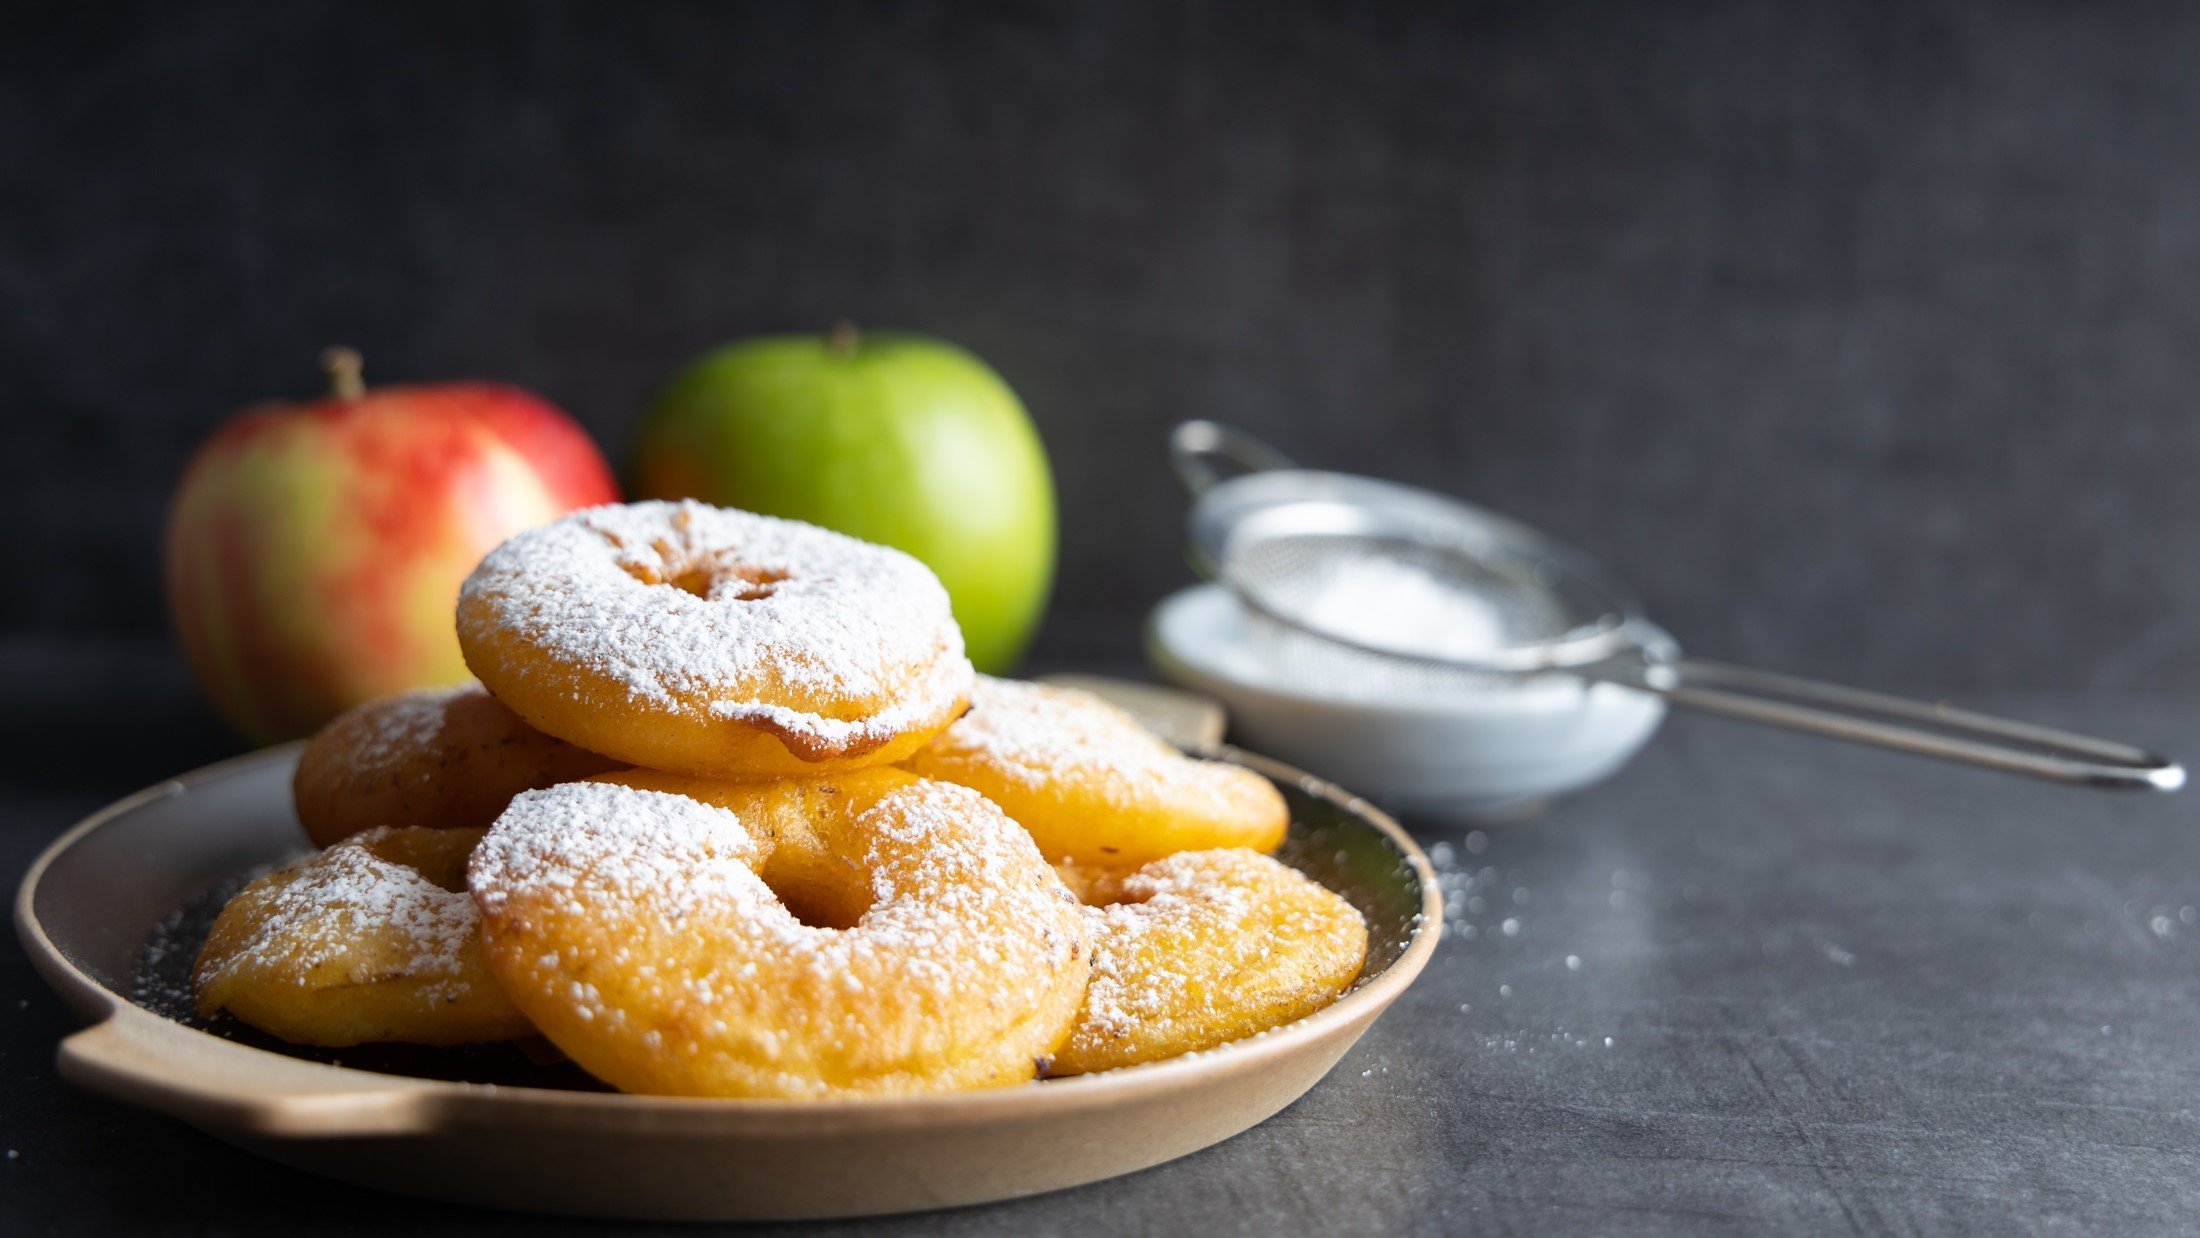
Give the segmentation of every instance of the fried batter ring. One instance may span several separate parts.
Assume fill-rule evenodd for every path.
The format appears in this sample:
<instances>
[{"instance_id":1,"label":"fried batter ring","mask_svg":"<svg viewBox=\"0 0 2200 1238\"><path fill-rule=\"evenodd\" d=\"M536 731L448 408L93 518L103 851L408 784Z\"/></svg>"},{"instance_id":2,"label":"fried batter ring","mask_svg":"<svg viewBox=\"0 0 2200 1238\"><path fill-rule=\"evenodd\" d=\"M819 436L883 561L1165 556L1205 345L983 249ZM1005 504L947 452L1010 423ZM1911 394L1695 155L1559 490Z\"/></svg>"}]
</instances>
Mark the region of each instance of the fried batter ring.
<instances>
[{"instance_id":1,"label":"fried batter ring","mask_svg":"<svg viewBox=\"0 0 2200 1238\"><path fill-rule=\"evenodd\" d=\"M194 968L198 1010L208 1018L223 1008L246 1024L293 1043L333 1046L389 1041L442 1045L517 1039L534 1034L532 1027L496 984L483 958L478 911L462 886L468 854L485 833L479 829L383 828L363 833L251 883L229 901L213 925Z\"/></svg>"},{"instance_id":2,"label":"fried batter ring","mask_svg":"<svg viewBox=\"0 0 2200 1238\"><path fill-rule=\"evenodd\" d=\"M590 509L512 537L483 559L462 589L456 618L465 661L500 699L542 731L633 765L727 779L810 777L899 760L924 744L965 709L973 675L944 590L929 570L907 555L812 526L693 503L650 502Z\"/></svg>"},{"instance_id":3,"label":"fried batter ring","mask_svg":"<svg viewBox=\"0 0 2200 1238\"><path fill-rule=\"evenodd\" d=\"M312 738L300 756L293 787L298 819L316 845L325 847L365 830L386 825L485 830L517 792L583 778L619 767L620 763L541 733L475 683L405 693L365 703L337 717Z\"/></svg>"},{"instance_id":4,"label":"fried batter ring","mask_svg":"<svg viewBox=\"0 0 2200 1238\"><path fill-rule=\"evenodd\" d=\"M1097 925L1091 982L1077 1024L1052 1065L1055 1074L1078 1074L1118 1068L1215 1047L1301 1018L1333 1002L1357 977L1364 963L1368 933L1360 913L1340 896L1271 857L1244 848L1177 853L1127 874L1114 889L1106 881L1089 888L1112 902L1089 910Z\"/></svg>"},{"instance_id":5,"label":"fried batter ring","mask_svg":"<svg viewBox=\"0 0 2200 1238\"><path fill-rule=\"evenodd\" d=\"M543 1033L585 1069L624 1091L719 1097L790 1097L907 1093L1004 1085L1031 1079L1067 1033L1085 991L1090 941L1086 915L1011 820L970 790L877 769L816 782L715 792L703 784L682 787L704 798L598 780L520 794L492 830L470 866L491 968ZM760 873L774 876L816 924L801 920ZM634 781L659 788L683 783L637 772Z\"/></svg>"},{"instance_id":6,"label":"fried batter ring","mask_svg":"<svg viewBox=\"0 0 2200 1238\"><path fill-rule=\"evenodd\" d=\"M1144 729L1128 712L1082 690L978 676L970 712L902 766L921 775L965 785L981 792L1027 828L1048 860L1095 868L1126 869L1179 851L1227 847L1271 851L1281 844L1288 826L1288 809L1279 792L1265 778L1240 766L1186 757Z\"/></svg>"}]
</instances>

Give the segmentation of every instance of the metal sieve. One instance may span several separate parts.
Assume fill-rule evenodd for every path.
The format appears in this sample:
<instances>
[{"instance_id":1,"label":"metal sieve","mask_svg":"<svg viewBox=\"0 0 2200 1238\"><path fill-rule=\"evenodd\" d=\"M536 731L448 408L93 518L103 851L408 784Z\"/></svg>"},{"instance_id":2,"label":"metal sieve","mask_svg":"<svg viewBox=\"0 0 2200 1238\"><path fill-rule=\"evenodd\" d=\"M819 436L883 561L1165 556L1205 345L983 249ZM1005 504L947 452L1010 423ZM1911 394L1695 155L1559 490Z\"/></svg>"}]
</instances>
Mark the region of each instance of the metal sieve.
<instances>
[{"instance_id":1,"label":"metal sieve","mask_svg":"<svg viewBox=\"0 0 2200 1238\"><path fill-rule=\"evenodd\" d=\"M2109 788L2175 790L2185 782L2182 765L2139 748L1924 702L1686 656L1644 616L1631 594L1594 560L1523 524L1429 491L1359 476L1304 469L1256 438L1210 421L1194 421L1177 426L1170 440L1171 466L1194 499L1189 522L1193 566L1232 589L1256 623L1267 653L1295 674L1370 674L1415 692L1484 691L1541 676L1568 675L1657 693L1673 704L1810 733L2069 783ZM1350 594L1371 569L1440 605L1449 599L1476 627L1464 640L1444 623L1388 624Z\"/></svg>"}]
</instances>

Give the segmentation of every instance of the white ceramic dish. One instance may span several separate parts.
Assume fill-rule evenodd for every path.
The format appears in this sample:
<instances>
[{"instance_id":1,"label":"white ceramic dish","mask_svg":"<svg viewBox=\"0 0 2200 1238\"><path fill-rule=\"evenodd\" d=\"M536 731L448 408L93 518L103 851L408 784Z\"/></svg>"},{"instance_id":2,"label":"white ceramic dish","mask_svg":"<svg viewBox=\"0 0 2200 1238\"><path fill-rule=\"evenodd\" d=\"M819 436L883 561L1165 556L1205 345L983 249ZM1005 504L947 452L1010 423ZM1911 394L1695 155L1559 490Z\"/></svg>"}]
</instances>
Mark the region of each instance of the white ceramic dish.
<instances>
[{"instance_id":1,"label":"white ceramic dish","mask_svg":"<svg viewBox=\"0 0 2200 1238\"><path fill-rule=\"evenodd\" d=\"M1189 587L1159 605L1147 629L1148 656L1163 678L1221 700L1241 741L1356 788L1394 811L1454 820L1483 821L1517 816L1551 798L1588 786L1616 772L1653 735L1666 709L1657 696L1556 673L1465 691L1392 695L1335 684L1324 689L1293 679L1263 658L1242 607L1226 588L1212 584Z\"/></svg>"}]
</instances>

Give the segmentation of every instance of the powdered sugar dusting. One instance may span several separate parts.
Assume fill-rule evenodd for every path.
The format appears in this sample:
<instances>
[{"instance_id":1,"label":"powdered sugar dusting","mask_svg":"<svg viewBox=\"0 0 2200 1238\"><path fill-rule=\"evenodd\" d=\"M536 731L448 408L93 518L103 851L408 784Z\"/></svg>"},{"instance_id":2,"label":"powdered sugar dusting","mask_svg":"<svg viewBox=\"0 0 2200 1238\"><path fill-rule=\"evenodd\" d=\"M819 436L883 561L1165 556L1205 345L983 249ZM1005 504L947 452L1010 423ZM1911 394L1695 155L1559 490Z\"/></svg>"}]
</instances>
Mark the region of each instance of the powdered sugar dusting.
<instances>
[{"instance_id":1,"label":"powdered sugar dusting","mask_svg":"<svg viewBox=\"0 0 2200 1238\"><path fill-rule=\"evenodd\" d=\"M829 745L874 743L941 715L969 690L971 671L943 588L927 567L905 554L804 524L686 501L605 505L514 536L487 556L464 585L459 612L462 633L485 638L493 632L521 633L559 663L577 665L620 686L638 703L677 712L697 708L717 719L756 723L792 737Z\"/></svg>"},{"instance_id":2,"label":"powdered sugar dusting","mask_svg":"<svg viewBox=\"0 0 2200 1238\"><path fill-rule=\"evenodd\" d=\"M1025 790L1042 793L1073 769L1112 806L1127 808L1165 802L1184 816L1226 820L1246 814L1248 789L1265 800L1273 797L1264 781L1235 766L1188 758L1146 730L1127 712L1083 690L978 675L972 692L972 709L909 765L932 776L953 777L956 761L981 761L989 772Z\"/></svg>"},{"instance_id":3,"label":"powdered sugar dusting","mask_svg":"<svg viewBox=\"0 0 2200 1238\"><path fill-rule=\"evenodd\" d=\"M977 792L945 782L921 781L884 796L856 822L858 835L867 835L864 866L870 873L874 904L858 926L878 947L907 954L926 983L975 996L1007 986L1050 984L1065 951L1077 954L1083 939L1080 909L1044 863L1028 835Z\"/></svg>"},{"instance_id":4,"label":"powdered sugar dusting","mask_svg":"<svg viewBox=\"0 0 2200 1238\"><path fill-rule=\"evenodd\" d=\"M985 799L961 787L920 781L888 791L852 819L818 823L836 854L859 857L871 904L850 929L805 925L777 899L758 871L769 855L732 812L677 795L603 783L570 784L520 795L474 855L471 880L488 922L491 950L519 957L524 979L504 976L552 1005L558 1017L539 1015L544 1030L578 1061L627 1089L792 1095L840 1089L897 1090L997 1078L1004 1065L1026 1072L1072 1017L1082 991L1087 938L1080 908L1051 876L1028 837ZM606 1043L647 1049L640 1067ZM821 1061L852 1074L836 1083Z\"/></svg>"},{"instance_id":5,"label":"powdered sugar dusting","mask_svg":"<svg viewBox=\"0 0 2200 1238\"><path fill-rule=\"evenodd\" d=\"M752 870L763 859L763 848L730 812L678 795L605 783L579 782L519 794L474 853L469 868L469 883L482 907L495 915L510 896L550 893L567 914L588 917L596 899L616 899L621 908L640 905L646 895L678 893L680 901L699 906L720 898L753 904L770 896Z\"/></svg>"},{"instance_id":6,"label":"powdered sugar dusting","mask_svg":"<svg viewBox=\"0 0 2200 1238\"><path fill-rule=\"evenodd\" d=\"M201 988L215 987L241 974L295 973L303 984L303 973L323 961L341 958L358 943L371 938L386 952L376 954L376 975L358 977L356 982L395 977L457 980L462 970L464 945L478 928L478 911L467 893L442 889L411 867L382 858L372 848L395 831L385 828L361 834L267 878L238 897L254 898L247 935L218 957L202 958Z\"/></svg>"},{"instance_id":7,"label":"powdered sugar dusting","mask_svg":"<svg viewBox=\"0 0 2200 1238\"><path fill-rule=\"evenodd\" d=\"M1164 1019L1183 1019L1186 1005L1200 1001L1193 989L1191 972L1180 966L1154 966L1157 960L1174 961L1177 952L1151 940L1163 933L1238 935L1255 909L1251 887L1228 881L1215 881L1184 863L1160 861L1124 880L1123 901L1087 910L1097 923L1093 974L1086 998L1084 1021L1106 1036L1121 1037Z\"/></svg>"},{"instance_id":8,"label":"powdered sugar dusting","mask_svg":"<svg viewBox=\"0 0 2200 1238\"><path fill-rule=\"evenodd\" d=\"M375 701L357 713L360 725L349 739L352 765L378 771L403 765L415 754L428 750L443 732L450 704L462 698L489 695L478 682L471 682L447 687L416 690ZM423 765L417 772L417 781L427 782L435 771Z\"/></svg>"},{"instance_id":9,"label":"powdered sugar dusting","mask_svg":"<svg viewBox=\"0 0 2200 1238\"><path fill-rule=\"evenodd\" d=\"M766 852L731 812L678 795L605 783L574 783L520 795L474 855L470 881L483 907L496 916L511 898L546 899L563 914L590 921L641 916L655 929L672 933L691 920L742 921L745 935L798 959L798 969L822 976L848 976L892 955L899 967L928 984L957 985L965 946L975 930L1007 930L1023 916L1002 914L1004 906L1059 915L1074 902L1050 876L1028 837L978 794L948 783L918 782L880 797L848 830L869 880L873 904L853 930L804 925L779 902L759 873ZM1017 933L1044 931L1044 920L975 944L981 958L1000 962Z\"/></svg>"},{"instance_id":10,"label":"powdered sugar dusting","mask_svg":"<svg viewBox=\"0 0 2200 1238\"><path fill-rule=\"evenodd\" d=\"M1096 931L1092 971L1080 1022L1063 1054L1076 1069L1103 1069L1214 1046L1299 1017L1333 1000L1357 975L1367 943L1364 922L1350 904L1293 869L1244 848L1179 853L1148 864L1123 880L1119 902L1087 910Z\"/></svg>"}]
</instances>

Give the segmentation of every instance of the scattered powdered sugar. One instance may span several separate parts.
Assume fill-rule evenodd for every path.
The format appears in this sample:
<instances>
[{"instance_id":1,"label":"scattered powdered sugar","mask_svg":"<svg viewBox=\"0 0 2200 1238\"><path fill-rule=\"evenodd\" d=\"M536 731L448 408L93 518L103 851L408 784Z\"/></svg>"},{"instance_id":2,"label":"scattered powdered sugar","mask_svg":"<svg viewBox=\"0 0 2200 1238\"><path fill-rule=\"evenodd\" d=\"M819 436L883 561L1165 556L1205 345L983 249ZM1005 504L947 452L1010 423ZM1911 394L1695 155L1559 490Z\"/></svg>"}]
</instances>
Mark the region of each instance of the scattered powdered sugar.
<instances>
[{"instance_id":1,"label":"scattered powdered sugar","mask_svg":"<svg viewBox=\"0 0 2200 1238\"><path fill-rule=\"evenodd\" d=\"M1613 1036L1583 1034L1559 1024L1546 1031L1515 1025L1519 1003L1535 1009L1555 986L1595 983L1600 957L1588 949L1569 951L1557 945L1575 930L1557 912L1531 925L1517 909L1547 904L1522 882L1522 872L1474 861L1492 847L1490 834L1475 829L1457 841L1435 841L1428 846L1427 855L1443 900L1442 939L1448 942L1483 943L1475 948L1484 962L1504 965L1500 973L1513 978L1494 985L1495 1001L1458 1003L1457 1012L1480 1025L1483 1049L1533 1054L1563 1049L1614 1048ZM1651 876L1639 870L1615 869L1609 874L1610 898L1593 904L1619 911L1652 889ZM1855 957L1828 943L1827 958L1843 965L1854 964ZM1685 887L1683 897L1693 899L1692 887Z\"/></svg>"},{"instance_id":2,"label":"scattered powdered sugar","mask_svg":"<svg viewBox=\"0 0 2200 1238\"><path fill-rule=\"evenodd\" d=\"M1504 909L1526 907L1532 900L1532 891L1495 865L1477 865L1459 854L1463 850L1469 857L1483 853L1489 847L1489 835L1474 829L1458 843L1437 840L1426 850L1443 902L1442 938L1474 941L1486 935L1519 936L1525 931L1525 922L1519 914L1504 914Z\"/></svg>"},{"instance_id":3,"label":"scattered powdered sugar","mask_svg":"<svg viewBox=\"0 0 2200 1238\"><path fill-rule=\"evenodd\" d=\"M189 1023L197 1018L196 963L209 929L221 911L243 886L273 870L267 867L226 880L161 920L134 964L132 994L137 1003L175 1021Z\"/></svg>"},{"instance_id":4,"label":"scattered powdered sugar","mask_svg":"<svg viewBox=\"0 0 2200 1238\"><path fill-rule=\"evenodd\" d=\"M793 738L831 745L874 741L940 715L968 690L972 673L944 590L930 570L906 554L800 523L686 501L599 506L522 533L490 552L462 587L460 627L473 637L522 632L555 660L621 685L635 701L677 711L700 705L714 718L762 724ZM838 713L815 702L840 702Z\"/></svg>"}]
</instances>

